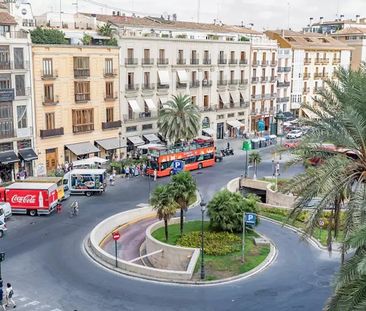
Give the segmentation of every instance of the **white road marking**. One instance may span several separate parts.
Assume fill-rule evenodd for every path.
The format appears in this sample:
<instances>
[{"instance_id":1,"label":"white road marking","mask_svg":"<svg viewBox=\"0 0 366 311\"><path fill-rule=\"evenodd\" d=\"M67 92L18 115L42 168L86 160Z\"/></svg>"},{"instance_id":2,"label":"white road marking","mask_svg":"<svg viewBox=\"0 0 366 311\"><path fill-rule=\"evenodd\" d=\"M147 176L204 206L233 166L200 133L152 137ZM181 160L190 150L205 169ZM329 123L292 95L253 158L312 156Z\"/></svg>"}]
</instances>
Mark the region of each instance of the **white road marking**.
<instances>
[{"instance_id":1,"label":"white road marking","mask_svg":"<svg viewBox=\"0 0 366 311\"><path fill-rule=\"evenodd\" d=\"M38 301L34 301L27 303L24 305L22 306L25 307L30 306L34 306L40 304L40 302Z\"/></svg>"}]
</instances>

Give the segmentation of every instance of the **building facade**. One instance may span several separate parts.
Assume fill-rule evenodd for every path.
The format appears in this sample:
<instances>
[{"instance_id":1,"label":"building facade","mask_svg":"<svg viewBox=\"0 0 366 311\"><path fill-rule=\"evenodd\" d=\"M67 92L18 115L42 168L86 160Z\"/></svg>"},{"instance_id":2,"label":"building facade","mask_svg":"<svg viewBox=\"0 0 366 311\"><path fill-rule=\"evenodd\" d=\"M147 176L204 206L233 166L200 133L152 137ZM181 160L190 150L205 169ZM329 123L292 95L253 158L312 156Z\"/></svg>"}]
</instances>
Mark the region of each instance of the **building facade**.
<instances>
[{"instance_id":1,"label":"building facade","mask_svg":"<svg viewBox=\"0 0 366 311\"><path fill-rule=\"evenodd\" d=\"M1 182L10 181L22 175L33 175L33 160L38 158L33 149L34 145L33 136L34 127L32 98L31 57L31 44L29 34L22 31L18 30L16 21L8 12L8 7L0 3L0 172Z\"/></svg>"},{"instance_id":2,"label":"building facade","mask_svg":"<svg viewBox=\"0 0 366 311\"><path fill-rule=\"evenodd\" d=\"M291 80L292 82L292 50L288 48L279 48L278 51L277 85L277 89L276 112L282 111L283 112L290 112Z\"/></svg>"},{"instance_id":3,"label":"building facade","mask_svg":"<svg viewBox=\"0 0 366 311\"><path fill-rule=\"evenodd\" d=\"M309 117L314 117L309 110L301 109L301 104L305 103L313 105L319 91L326 86L324 80L331 79L335 77L334 73L340 65L345 68L350 67L351 48L341 42L330 37L319 34L307 33L305 34L287 30L285 31L267 31L266 34L271 38L277 40L281 48L292 49L292 73L291 96L290 100L291 110L296 116L301 115L304 113Z\"/></svg>"},{"instance_id":4,"label":"building facade","mask_svg":"<svg viewBox=\"0 0 366 311\"><path fill-rule=\"evenodd\" d=\"M122 156L119 152L121 145L121 124L119 104L119 49L115 47L62 45L33 45L33 66L34 80L36 135L36 142L38 158L37 163L37 175L42 175L53 172L60 165L94 155L112 159Z\"/></svg>"}]
</instances>

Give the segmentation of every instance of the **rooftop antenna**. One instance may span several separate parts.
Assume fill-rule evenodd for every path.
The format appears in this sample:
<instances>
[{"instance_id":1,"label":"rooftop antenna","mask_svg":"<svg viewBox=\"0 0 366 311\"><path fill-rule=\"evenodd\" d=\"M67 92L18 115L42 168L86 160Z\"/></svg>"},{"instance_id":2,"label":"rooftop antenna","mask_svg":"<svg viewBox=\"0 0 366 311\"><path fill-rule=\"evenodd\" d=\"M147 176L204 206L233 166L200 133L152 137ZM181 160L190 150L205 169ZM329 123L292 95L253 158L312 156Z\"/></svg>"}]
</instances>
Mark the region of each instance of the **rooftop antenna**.
<instances>
[{"instance_id":1,"label":"rooftop antenna","mask_svg":"<svg viewBox=\"0 0 366 311\"><path fill-rule=\"evenodd\" d=\"M198 0L197 15L197 23L201 22L200 21L200 0Z\"/></svg>"}]
</instances>

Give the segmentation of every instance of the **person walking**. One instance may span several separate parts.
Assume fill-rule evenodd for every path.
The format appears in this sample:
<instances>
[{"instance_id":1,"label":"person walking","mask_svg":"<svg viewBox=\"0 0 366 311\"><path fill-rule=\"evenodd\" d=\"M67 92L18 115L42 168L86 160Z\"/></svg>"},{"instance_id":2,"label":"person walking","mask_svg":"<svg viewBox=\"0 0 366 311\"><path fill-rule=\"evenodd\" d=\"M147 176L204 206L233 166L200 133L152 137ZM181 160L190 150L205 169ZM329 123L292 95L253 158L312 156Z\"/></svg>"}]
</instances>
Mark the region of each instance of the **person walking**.
<instances>
[{"instance_id":1,"label":"person walking","mask_svg":"<svg viewBox=\"0 0 366 311\"><path fill-rule=\"evenodd\" d=\"M130 174L129 166L126 166L125 168L125 172L126 178L129 178L129 172Z\"/></svg>"},{"instance_id":2,"label":"person walking","mask_svg":"<svg viewBox=\"0 0 366 311\"><path fill-rule=\"evenodd\" d=\"M11 303L13 306L13 308L16 308L16 304L12 297L13 297L14 293L13 289L10 283L7 283L6 292L6 303L5 307L9 307L9 303Z\"/></svg>"},{"instance_id":3,"label":"person walking","mask_svg":"<svg viewBox=\"0 0 366 311\"><path fill-rule=\"evenodd\" d=\"M154 181L158 180L157 179L157 171L158 170L154 169Z\"/></svg>"}]
</instances>

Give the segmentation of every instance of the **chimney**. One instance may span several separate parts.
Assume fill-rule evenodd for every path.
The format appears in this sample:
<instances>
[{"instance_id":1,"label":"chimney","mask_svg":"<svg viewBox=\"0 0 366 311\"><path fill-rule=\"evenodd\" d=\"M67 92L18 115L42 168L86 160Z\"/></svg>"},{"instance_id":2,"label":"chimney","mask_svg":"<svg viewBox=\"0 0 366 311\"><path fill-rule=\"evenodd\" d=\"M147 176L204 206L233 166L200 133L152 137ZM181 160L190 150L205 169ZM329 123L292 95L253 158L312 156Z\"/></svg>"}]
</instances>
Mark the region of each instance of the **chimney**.
<instances>
[{"instance_id":1,"label":"chimney","mask_svg":"<svg viewBox=\"0 0 366 311\"><path fill-rule=\"evenodd\" d=\"M172 16L172 20L175 21L177 21L177 15L175 12Z\"/></svg>"},{"instance_id":2,"label":"chimney","mask_svg":"<svg viewBox=\"0 0 366 311\"><path fill-rule=\"evenodd\" d=\"M356 23L360 23L360 15L356 15Z\"/></svg>"},{"instance_id":3,"label":"chimney","mask_svg":"<svg viewBox=\"0 0 366 311\"><path fill-rule=\"evenodd\" d=\"M214 25L216 25L216 19L214 19L213 22Z\"/></svg>"},{"instance_id":4,"label":"chimney","mask_svg":"<svg viewBox=\"0 0 366 311\"><path fill-rule=\"evenodd\" d=\"M309 22L309 27L312 27L313 21L313 17L311 17L309 18L310 24Z\"/></svg>"},{"instance_id":5,"label":"chimney","mask_svg":"<svg viewBox=\"0 0 366 311\"><path fill-rule=\"evenodd\" d=\"M120 11L117 11L117 16L120 16Z\"/></svg>"},{"instance_id":6,"label":"chimney","mask_svg":"<svg viewBox=\"0 0 366 311\"><path fill-rule=\"evenodd\" d=\"M324 18L325 17L320 17L319 22L321 24L323 24Z\"/></svg>"},{"instance_id":7,"label":"chimney","mask_svg":"<svg viewBox=\"0 0 366 311\"><path fill-rule=\"evenodd\" d=\"M344 17L343 13L341 16L340 14L340 21L343 21Z\"/></svg>"},{"instance_id":8,"label":"chimney","mask_svg":"<svg viewBox=\"0 0 366 311\"><path fill-rule=\"evenodd\" d=\"M241 27L244 27L244 21L241 21Z\"/></svg>"},{"instance_id":9,"label":"chimney","mask_svg":"<svg viewBox=\"0 0 366 311\"><path fill-rule=\"evenodd\" d=\"M116 14L115 10L114 12L113 10L112 15L115 16Z\"/></svg>"}]
</instances>

